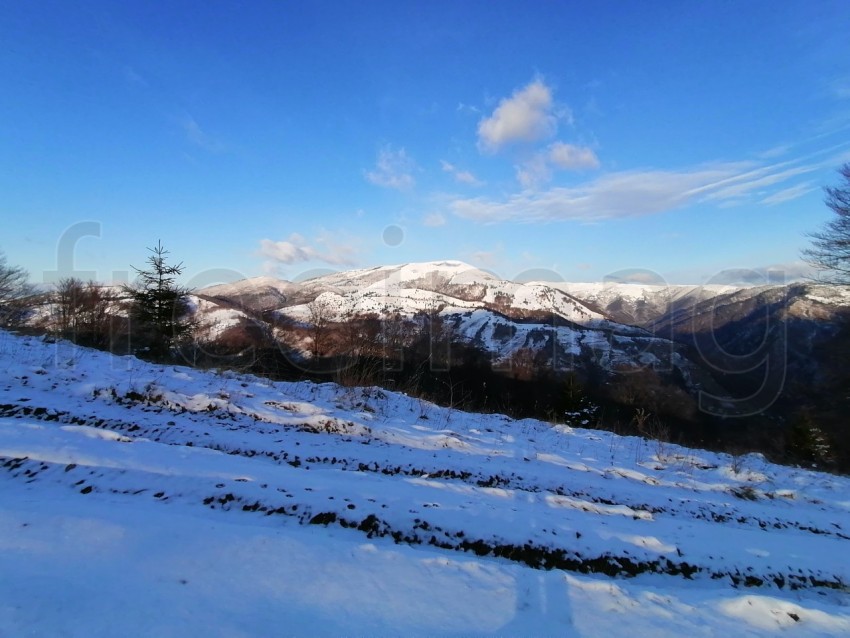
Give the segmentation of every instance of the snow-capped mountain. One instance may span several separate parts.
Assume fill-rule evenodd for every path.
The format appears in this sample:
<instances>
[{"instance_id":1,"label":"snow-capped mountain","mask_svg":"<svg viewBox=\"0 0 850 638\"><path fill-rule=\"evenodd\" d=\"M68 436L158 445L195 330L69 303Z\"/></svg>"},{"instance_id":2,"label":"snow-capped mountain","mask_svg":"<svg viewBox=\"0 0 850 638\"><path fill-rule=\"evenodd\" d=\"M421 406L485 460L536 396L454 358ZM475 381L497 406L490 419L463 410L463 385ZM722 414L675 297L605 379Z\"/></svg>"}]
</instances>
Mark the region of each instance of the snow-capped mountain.
<instances>
[{"instance_id":1,"label":"snow-capped mountain","mask_svg":"<svg viewBox=\"0 0 850 638\"><path fill-rule=\"evenodd\" d=\"M304 305L322 295L339 317L352 313L402 314L406 316L445 308L461 312L474 309L493 307L517 314L556 314L564 320L588 326L606 324L606 318L578 301L544 284L522 284L501 280L490 274L458 261L444 261L379 267L329 274L299 283L273 281L266 277L249 279L231 284L203 289L200 294L230 299L245 298L274 290L284 297L278 307L293 316L305 315Z\"/></svg>"},{"instance_id":2,"label":"snow-capped mountain","mask_svg":"<svg viewBox=\"0 0 850 638\"><path fill-rule=\"evenodd\" d=\"M311 304L320 303L332 320L341 321L358 316L396 317L411 318L420 313L438 313L458 337L492 355L495 360L504 360L524 349L543 353L558 367L581 367L591 361L608 369L621 365L657 365L664 368L681 367L689 377L694 369L669 340L658 338L643 328L620 323L569 292L547 283L521 283L506 281L459 261L442 261L379 267L329 274L299 283L276 282L267 278L252 279L198 291L204 297L245 304L258 310L268 310L267 300L279 299L280 304L275 310L281 315L306 324L311 320ZM260 306L251 306L254 299L262 299Z\"/></svg>"},{"instance_id":3,"label":"snow-capped mountain","mask_svg":"<svg viewBox=\"0 0 850 638\"><path fill-rule=\"evenodd\" d=\"M200 292L206 297L228 300L248 309L261 312L278 308L286 304L291 296L299 289L299 285L267 276L261 276L229 284L221 284L204 288Z\"/></svg>"},{"instance_id":4,"label":"snow-capped mountain","mask_svg":"<svg viewBox=\"0 0 850 638\"><path fill-rule=\"evenodd\" d=\"M683 334L704 331L708 323L718 328L727 322L744 318L759 307L770 306L781 313L783 318L829 321L850 308L850 288L804 283L743 287L720 285L690 286L680 285L665 286L611 283L589 284L557 282L550 285L565 292L613 320L646 328L658 334Z\"/></svg>"},{"instance_id":5,"label":"snow-capped mountain","mask_svg":"<svg viewBox=\"0 0 850 638\"><path fill-rule=\"evenodd\" d=\"M655 321L677 311L690 308L696 305L723 295L733 294L746 290L734 286L718 285L697 286L693 285L649 285L605 282L601 283L576 283L556 282L549 285L567 293L603 314L612 320L627 324L651 328Z\"/></svg>"}]
</instances>

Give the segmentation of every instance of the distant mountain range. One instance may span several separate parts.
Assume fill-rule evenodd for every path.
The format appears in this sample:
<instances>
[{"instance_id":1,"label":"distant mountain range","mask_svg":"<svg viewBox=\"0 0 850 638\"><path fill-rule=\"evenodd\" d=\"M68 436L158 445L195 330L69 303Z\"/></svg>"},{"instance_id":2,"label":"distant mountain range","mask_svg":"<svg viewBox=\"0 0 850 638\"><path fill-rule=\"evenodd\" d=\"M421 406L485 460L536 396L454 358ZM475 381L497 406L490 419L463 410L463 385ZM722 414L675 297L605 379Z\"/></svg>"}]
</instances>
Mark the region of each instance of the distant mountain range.
<instances>
[{"instance_id":1,"label":"distant mountain range","mask_svg":"<svg viewBox=\"0 0 850 638\"><path fill-rule=\"evenodd\" d=\"M334 321L367 316L405 319L435 313L450 327L455 337L488 353L496 364L524 350L542 354L547 364L562 369L598 365L607 370L620 366L679 367L688 379L699 372L668 338L660 338L642 326L626 323L589 298L574 294L568 287L542 282L519 283L503 280L460 261L441 261L380 267L336 273L296 283L261 277L203 289L197 293L205 301L239 308L250 313L272 313L303 324L310 324L311 304L321 304ZM231 321L240 321L237 315L228 315Z\"/></svg>"},{"instance_id":2,"label":"distant mountain range","mask_svg":"<svg viewBox=\"0 0 850 638\"><path fill-rule=\"evenodd\" d=\"M850 310L850 289L800 283L754 287L710 286L661 286L613 283L515 282L503 280L460 261L441 261L387 266L335 273L296 283L264 276L198 290L207 319L218 322L218 332L260 316L278 316L303 324L310 323L310 304L319 303L336 322L359 316L411 318L424 313L438 313L460 339L488 353L498 363L523 350L534 351L555 368L581 369L595 365L608 372L621 367L646 367L675 373L689 391L703 390L707 396L731 398L736 389L762 386L763 394L749 393L750 402L714 406L736 412L757 409L770 405L795 377L803 374L811 384L820 382L822 347L838 335Z\"/></svg>"}]
</instances>

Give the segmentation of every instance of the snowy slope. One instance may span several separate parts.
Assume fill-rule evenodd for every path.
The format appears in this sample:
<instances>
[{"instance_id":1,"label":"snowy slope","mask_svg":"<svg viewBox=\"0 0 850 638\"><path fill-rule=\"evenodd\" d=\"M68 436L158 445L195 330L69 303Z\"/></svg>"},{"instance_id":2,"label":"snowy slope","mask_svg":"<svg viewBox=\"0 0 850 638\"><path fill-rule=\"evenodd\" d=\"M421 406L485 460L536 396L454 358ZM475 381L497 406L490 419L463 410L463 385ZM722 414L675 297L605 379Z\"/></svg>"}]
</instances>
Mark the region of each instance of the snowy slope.
<instances>
[{"instance_id":1,"label":"snowy slope","mask_svg":"<svg viewBox=\"0 0 850 638\"><path fill-rule=\"evenodd\" d=\"M372 388L351 389L329 384L273 383L250 376L145 364L136 359L0 333L0 574L15 574L0 580L0 635L113 635L426 634L679 635L691 633L842 635L850 631L850 565L841 559L850 547L850 479L771 465L756 455L739 458L560 425L442 409L417 399Z\"/></svg>"},{"instance_id":2,"label":"snowy slope","mask_svg":"<svg viewBox=\"0 0 850 638\"><path fill-rule=\"evenodd\" d=\"M205 340L213 340L219 337L230 328L254 321L250 316L238 308L225 304L217 303L206 298L190 295L188 299L190 311L196 324L195 333L198 338Z\"/></svg>"}]
</instances>

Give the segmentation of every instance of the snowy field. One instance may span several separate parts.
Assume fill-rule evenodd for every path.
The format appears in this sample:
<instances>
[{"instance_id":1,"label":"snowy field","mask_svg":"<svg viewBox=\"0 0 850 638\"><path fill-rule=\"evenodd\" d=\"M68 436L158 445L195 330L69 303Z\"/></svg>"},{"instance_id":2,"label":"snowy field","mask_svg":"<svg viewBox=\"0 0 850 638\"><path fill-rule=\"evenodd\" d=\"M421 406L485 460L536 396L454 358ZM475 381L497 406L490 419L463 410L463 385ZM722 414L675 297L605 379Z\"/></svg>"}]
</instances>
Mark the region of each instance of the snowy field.
<instances>
[{"instance_id":1,"label":"snowy field","mask_svg":"<svg viewBox=\"0 0 850 638\"><path fill-rule=\"evenodd\" d=\"M595 636L850 635L850 479L772 465L756 454L740 458L606 433L496 415L468 414L376 388L343 388L332 384L274 383L246 375L147 364L137 360L0 332L0 636L522 635Z\"/></svg>"}]
</instances>

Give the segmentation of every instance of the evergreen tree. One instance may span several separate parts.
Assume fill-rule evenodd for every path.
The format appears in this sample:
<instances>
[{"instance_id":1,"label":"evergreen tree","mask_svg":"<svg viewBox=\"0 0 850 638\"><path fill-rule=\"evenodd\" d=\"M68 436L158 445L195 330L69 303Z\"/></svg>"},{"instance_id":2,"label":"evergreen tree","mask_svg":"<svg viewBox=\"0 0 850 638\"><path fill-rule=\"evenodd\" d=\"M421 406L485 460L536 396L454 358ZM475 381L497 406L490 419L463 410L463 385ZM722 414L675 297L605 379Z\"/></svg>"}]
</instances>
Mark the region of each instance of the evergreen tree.
<instances>
[{"instance_id":1,"label":"evergreen tree","mask_svg":"<svg viewBox=\"0 0 850 638\"><path fill-rule=\"evenodd\" d=\"M151 253L147 260L148 268L144 269L135 268L138 278L134 285L125 289L131 298L131 310L130 315L133 322L133 332L137 337L141 337L148 354L153 360L163 360L170 357L175 346L192 331L193 324L188 317L189 306L188 301L189 291L176 283L177 278L184 270L182 263L174 265L168 263L166 259L168 252L159 241L155 248L148 248Z\"/></svg>"},{"instance_id":2,"label":"evergreen tree","mask_svg":"<svg viewBox=\"0 0 850 638\"><path fill-rule=\"evenodd\" d=\"M816 467L823 467L830 464L833 460L832 450L829 442L823 431L816 425L812 416L808 411L804 410L799 413L792 423L788 435L786 447L787 451L794 460Z\"/></svg>"}]
</instances>

